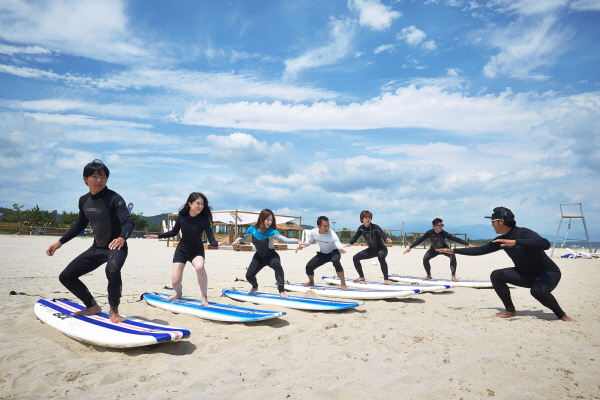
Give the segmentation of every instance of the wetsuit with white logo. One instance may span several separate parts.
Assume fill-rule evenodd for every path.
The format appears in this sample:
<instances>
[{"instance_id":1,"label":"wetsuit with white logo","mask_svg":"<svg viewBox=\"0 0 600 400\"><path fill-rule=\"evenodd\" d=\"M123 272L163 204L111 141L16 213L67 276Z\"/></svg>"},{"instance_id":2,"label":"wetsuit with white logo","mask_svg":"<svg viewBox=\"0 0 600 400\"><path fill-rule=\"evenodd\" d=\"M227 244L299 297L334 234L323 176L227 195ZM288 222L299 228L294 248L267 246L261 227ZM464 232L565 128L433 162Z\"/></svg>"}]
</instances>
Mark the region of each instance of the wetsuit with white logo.
<instances>
[{"instance_id":1,"label":"wetsuit with white logo","mask_svg":"<svg viewBox=\"0 0 600 400\"><path fill-rule=\"evenodd\" d=\"M343 249L343 245L340 242L338 236L331 229L325 234L319 233L319 228L314 228L308 233L307 244L317 243L321 250L306 264L306 274L310 276L314 275L314 270L328 262L332 262L337 273L338 272L342 272L343 268L340 261L341 257L339 249ZM307 246L303 246L305 249Z\"/></svg>"},{"instance_id":2,"label":"wetsuit with white logo","mask_svg":"<svg viewBox=\"0 0 600 400\"><path fill-rule=\"evenodd\" d=\"M89 308L97 303L85 285L79 278L84 275L95 270L101 265L106 263L105 271L108 281L108 299L111 310L117 310L120 302L122 285L121 270L128 254L127 241L120 250L111 250L107 247L113 240L119 237L126 239L130 236L134 226L131 216L124 200L119 194L105 187L101 192L94 195L88 193L82 196L79 201L79 217L64 236L59 240L63 245L84 231L89 223L94 239L92 246L72 261L59 276L60 282Z\"/></svg>"},{"instance_id":3,"label":"wetsuit with white logo","mask_svg":"<svg viewBox=\"0 0 600 400\"><path fill-rule=\"evenodd\" d=\"M259 229L254 226L250 226L244 235L237 239L237 241L243 241L252 236L252 242L257 249L248 268L246 275L246 280L251 284L254 289L258 289L258 284L256 276L266 265L274 270L279 292L284 292L284 273L278 253L274 249L274 240L278 240L290 244L294 244L299 243L297 239L288 238L282 235L276 230L270 227L267 229Z\"/></svg>"},{"instance_id":4,"label":"wetsuit with white logo","mask_svg":"<svg viewBox=\"0 0 600 400\"><path fill-rule=\"evenodd\" d=\"M491 242L479 247L455 249L455 254L472 255L484 255L500 250L504 250L514 263L515 267L496 270L491 273L491 279L494 289L509 312L516 312L512 301L508 284L529 288L531 295L546 307L552 310L559 319L566 315L559 305L555 298L551 293L557 286L561 278L561 272L557 265L544 252L551 247L549 241L530 229L518 227L513 227L507 234L499 236L495 239L508 239L516 241L516 245L501 247L501 242Z\"/></svg>"},{"instance_id":5,"label":"wetsuit with white logo","mask_svg":"<svg viewBox=\"0 0 600 400\"><path fill-rule=\"evenodd\" d=\"M193 259L198 256L205 258L203 239L203 234L206 233L209 244L214 247L218 247L218 242L215 240L210 222L206 217L200 214L192 217L188 214L179 214L174 225L172 230L158 235L159 238L175 237L181 231L182 236L173 255L173 263L181 263L192 262Z\"/></svg>"},{"instance_id":6,"label":"wetsuit with white logo","mask_svg":"<svg viewBox=\"0 0 600 400\"><path fill-rule=\"evenodd\" d=\"M430 259L434 258L439 255L442 254L450 258L451 275L456 275L457 262L454 254L438 253L436 250L440 248L450 248L445 241L447 239L467 246L469 243L459 238L454 236L443 230L439 233L437 233L432 229L431 229L413 243L410 247L411 249L421 244L424 240L429 239L432 244L425 254L423 260L423 265L428 276L431 275Z\"/></svg>"},{"instance_id":7,"label":"wetsuit with white logo","mask_svg":"<svg viewBox=\"0 0 600 400\"><path fill-rule=\"evenodd\" d=\"M388 236L385 233L378 225L371 223L368 228L363 225L358 227L356 232L352 239L348 242L353 245L358 239L362 235L368 245L367 249L361 251L353 256L354 265L360 277L364 278L362 267L360 261L366 259L377 257L378 258L384 279L388 280L388 267L385 258L388 254L388 250L384 243Z\"/></svg>"}]
</instances>

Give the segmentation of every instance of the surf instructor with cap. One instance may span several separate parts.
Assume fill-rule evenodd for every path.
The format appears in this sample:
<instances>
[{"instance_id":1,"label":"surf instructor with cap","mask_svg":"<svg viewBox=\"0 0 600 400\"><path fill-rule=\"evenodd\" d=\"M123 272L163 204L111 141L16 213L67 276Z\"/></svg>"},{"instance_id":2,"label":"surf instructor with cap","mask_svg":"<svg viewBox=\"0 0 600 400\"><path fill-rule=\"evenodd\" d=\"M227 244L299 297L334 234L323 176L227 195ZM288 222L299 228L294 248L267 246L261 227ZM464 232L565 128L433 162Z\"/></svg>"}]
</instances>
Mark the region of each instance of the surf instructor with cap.
<instances>
[{"instance_id":1,"label":"surf instructor with cap","mask_svg":"<svg viewBox=\"0 0 600 400\"><path fill-rule=\"evenodd\" d=\"M457 249L445 248L437 249L439 253L469 255L474 256L488 254L500 250L504 250L514 263L514 267L495 270L491 274L490 278L494 289L507 309L495 316L502 318L510 318L518 315L512 301L508 284L529 288L531 295L543 305L553 311L559 319L570 322L574 320L566 315L551 292L555 289L561 278L561 273L558 267L547 255L544 251L550 248L550 242L528 228L517 227L514 215L511 210L505 207L495 207L491 216L484 218L490 218L492 226L499 236L485 245L477 247Z\"/></svg>"},{"instance_id":2,"label":"surf instructor with cap","mask_svg":"<svg viewBox=\"0 0 600 400\"><path fill-rule=\"evenodd\" d=\"M109 170L102 161L96 159L84 167L83 174L83 180L89 188L89 192L79 198L79 216L68 232L46 250L46 255L51 256L65 243L79 235L90 224L94 238L92 246L77 257L63 270L59 277L60 282L72 293L83 302L86 308L70 315L75 316L100 314L102 310L86 286L79 278L93 271L106 262L105 270L108 281L108 299L110 307L109 316L111 321L115 323L121 322L126 319L118 313L122 288L121 271L128 253L126 240L130 235L134 227L132 219L124 199L117 193L106 187L109 174Z\"/></svg>"}]
</instances>

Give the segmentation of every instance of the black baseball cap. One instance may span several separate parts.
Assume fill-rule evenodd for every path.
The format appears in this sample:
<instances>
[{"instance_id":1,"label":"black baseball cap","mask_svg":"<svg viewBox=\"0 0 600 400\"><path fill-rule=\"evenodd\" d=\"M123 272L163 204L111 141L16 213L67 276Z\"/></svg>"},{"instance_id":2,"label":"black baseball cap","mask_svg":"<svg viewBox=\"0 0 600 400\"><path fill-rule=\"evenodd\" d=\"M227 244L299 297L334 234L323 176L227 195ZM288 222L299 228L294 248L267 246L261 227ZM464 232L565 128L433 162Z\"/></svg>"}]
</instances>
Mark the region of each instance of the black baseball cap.
<instances>
[{"instance_id":1,"label":"black baseball cap","mask_svg":"<svg viewBox=\"0 0 600 400\"><path fill-rule=\"evenodd\" d=\"M489 218L494 220L503 219L506 221L514 221L514 215L511 210L505 207L497 207L493 209L493 211L492 216L487 216L484 218Z\"/></svg>"}]
</instances>

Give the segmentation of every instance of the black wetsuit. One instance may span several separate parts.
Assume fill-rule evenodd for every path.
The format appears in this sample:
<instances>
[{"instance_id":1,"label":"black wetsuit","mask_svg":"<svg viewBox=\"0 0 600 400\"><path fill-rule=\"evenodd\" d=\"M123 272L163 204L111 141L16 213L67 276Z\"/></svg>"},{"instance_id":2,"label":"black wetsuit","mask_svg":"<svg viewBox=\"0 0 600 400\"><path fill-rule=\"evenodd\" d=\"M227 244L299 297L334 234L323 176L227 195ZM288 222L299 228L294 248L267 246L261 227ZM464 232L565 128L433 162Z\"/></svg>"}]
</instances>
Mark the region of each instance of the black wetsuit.
<instances>
[{"instance_id":1,"label":"black wetsuit","mask_svg":"<svg viewBox=\"0 0 600 400\"><path fill-rule=\"evenodd\" d=\"M554 297L551 293L557 286L561 278L561 273L559 268L547 255L544 250L550 249L550 242L528 228L514 227L507 234L499 236L495 239L505 239L516 240L516 246L501 247L499 242L486 244L479 247L455 249L455 254L472 255L479 255L488 254L500 250L504 250L514 263L515 267L496 270L492 272L490 278L496 292L506 307L506 311L515 312L515 308L512 301L508 284L529 288L532 296L555 313L559 319L566 315Z\"/></svg>"},{"instance_id":2,"label":"black wetsuit","mask_svg":"<svg viewBox=\"0 0 600 400\"><path fill-rule=\"evenodd\" d=\"M219 243L215 240L210 222L206 217L200 214L192 217L188 214L179 214L174 225L172 230L158 235L159 238L175 237L181 231L182 236L173 255L173 263L181 263L192 262L193 259L198 256L205 258L203 239L203 234L206 233L210 245L217 248Z\"/></svg>"},{"instance_id":3,"label":"black wetsuit","mask_svg":"<svg viewBox=\"0 0 600 400\"><path fill-rule=\"evenodd\" d=\"M252 235L252 242L256 249L255 253L248 268L246 275L246 280L251 284L253 289L258 289L257 275L266 265L274 270L279 293L284 292L284 285L285 281L284 274L279 255L274 249L274 241L275 239L292 244L298 243L298 240L285 237L274 230L261 231L253 227L250 227L248 231L237 240L242 241ZM255 229L260 237L260 239L255 236L250 233Z\"/></svg>"},{"instance_id":4,"label":"black wetsuit","mask_svg":"<svg viewBox=\"0 0 600 400\"><path fill-rule=\"evenodd\" d=\"M128 254L128 250L126 241L121 250L111 250L107 247L113 240L119 237L127 239L130 235L134 227L132 219L125 202L119 194L105 187L100 193L93 195L89 193L82 196L79 201L79 215L77 220L59 241L64 244L84 231L89 223L94 237L92 246L72 261L63 271L59 277L60 282L89 308L95 305L96 301L85 285L79 278L84 275L95 270L102 264L106 263L105 271L108 281L108 299L111 310L117 310L120 303L122 285L121 270Z\"/></svg>"},{"instance_id":5,"label":"black wetsuit","mask_svg":"<svg viewBox=\"0 0 600 400\"><path fill-rule=\"evenodd\" d=\"M364 275L360 261L366 259L377 257L380 264L384 279L388 280L388 267L385 259L388 253L388 250L384 243L388 236L385 233L378 225L371 223L368 228L362 225L357 228L357 231L353 237L349 242L349 244L355 243L362 234L368 246L367 249L361 251L353 256L354 265L360 277L364 279Z\"/></svg>"},{"instance_id":6,"label":"black wetsuit","mask_svg":"<svg viewBox=\"0 0 600 400\"><path fill-rule=\"evenodd\" d=\"M450 254L438 253L436 250L440 248L450 248L445 241L445 239L454 241L467 246L469 243L461 239L454 236L443 230L439 233L437 233L432 229L431 229L413 243L410 247L411 249L421 244L424 240L429 239L432 244L425 254L423 260L423 265L428 276L431 275L430 259L434 258L439 255L442 254L450 258L451 275L456 275L457 262L454 254Z\"/></svg>"}]
</instances>

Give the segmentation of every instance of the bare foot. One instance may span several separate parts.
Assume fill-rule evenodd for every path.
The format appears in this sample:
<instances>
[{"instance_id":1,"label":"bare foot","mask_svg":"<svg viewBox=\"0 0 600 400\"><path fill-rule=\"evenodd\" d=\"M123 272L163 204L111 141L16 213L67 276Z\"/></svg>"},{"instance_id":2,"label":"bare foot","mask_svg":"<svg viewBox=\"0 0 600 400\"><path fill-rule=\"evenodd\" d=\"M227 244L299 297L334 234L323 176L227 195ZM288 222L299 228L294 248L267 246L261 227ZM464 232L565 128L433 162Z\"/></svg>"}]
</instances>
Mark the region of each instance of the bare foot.
<instances>
[{"instance_id":1,"label":"bare foot","mask_svg":"<svg viewBox=\"0 0 600 400\"><path fill-rule=\"evenodd\" d=\"M109 310L109 317L111 322L116 323L122 322L125 321L125 317L121 316L118 312L118 310L111 310L113 309Z\"/></svg>"},{"instance_id":2,"label":"bare foot","mask_svg":"<svg viewBox=\"0 0 600 400\"><path fill-rule=\"evenodd\" d=\"M102 311L101 307L97 304L94 305L94 306L75 312L72 313L71 316L84 316L95 315L101 313Z\"/></svg>"},{"instance_id":3,"label":"bare foot","mask_svg":"<svg viewBox=\"0 0 600 400\"><path fill-rule=\"evenodd\" d=\"M257 291L257 288L251 288L251 290L249 290L247 294L250 295L251 295Z\"/></svg>"},{"instance_id":4,"label":"bare foot","mask_svg":"<svg viewBox=\"0 0 600 400\"><path fill-rule=\"evenodd\" d=\"M453 275L452 274L451 279L452 281L457 282L458 282L458 279Z\"/></svg>"},{"instance_id":5,"label":"bare foot","mask_svg":"<svg viewBox=\"0 0 600 400\"><path fill-rule=\"evenodd\" d=\"M565 315L565 316L561 318L562 321L569 322L575 322L577 321L573 319Z\"/></svg>"},{"instance_id":6,"label":"bare foot","mask_svg":"<svg viewBox=\"0 0 600 400\"><path fill-rule=\"evenodd\" d=\"M432 278L432 276L430 275L428 275L422 279L427 280L431 280Z\"/></svg>"},{"instance_id":7,"label":"bare foot","mask_svg":"<svg viewBox=\"0 0 600 400\"><path fill-rule=\"evenodd\" d=\"M365 278L364 277L360 277L356 279L355 278L354 282L358 282L365 281Z\"/></svg>"},{"instance_id":8,"label":"bare foot","mask_svg":"<svg viewBox=\"0 0 600 400\"><path fill-rule=\"evenodd\" d=\"M386 285L390 285L391 283L391 281L389 280L384 280L384 284Z\"/></svg>"},{"instance_id":9,"label":"bare foot","mask_svg":"<svg viewBox=\"0 0 600 400\"><path fill-rule=\"evenodd\" d=\"M167 298L166 301L173 301L178 299L181 298L182 295L180 294L176 294L174 295L173 295Z\"/></svg>"},{"instance_id":10,"label":"bare foot","mask_svg":"<svg viewBox=\"0 0 600 400\"><path fill-rule=\"evenodd\" d=\"M280 292L279 294L281 298L287 298L289 297L286 292Z\"/></svg>"},{"instance_id":11,"label":"bare foot","mask_svg":"<svg viewBox=\"0 0 600 400\"><path fill-rule=\"evenodd\" d=\"M209 306L209 303L207 299L202 299L202 306Z\"/></svg>"},{"instance_id":12,"label":"bare foot","mask_svg":"<svg viewBox=\"0 0 600 400\"><path fill-rule=\"evenodd\" d=\"M302 285L306 287L314 286L314 281L312 282L308 281L310 282L303 283Z\"/></svg>"},{"instance_id":13,"label":"bare foot","mask_svg":"<svg viewBox=\"0 0 600 400\"><path fill-rule=\"evenodd\" d=\"M516 312L512 312L507 311L500 313L496 315L496 317L501 318L509 318L514 317L518 314Z\"/></svg>"},{"instance_id":14,"label":"bare foot","mask_svg":"<svg viewBox=\"0 0 600 400\"><path fill-rule=\"evenodd\" d=\"M348 290L347 285L345 285L345 284L341 286L342 291L343 290L347 290L347 288Z\"/></svg>"}]
</instances>

